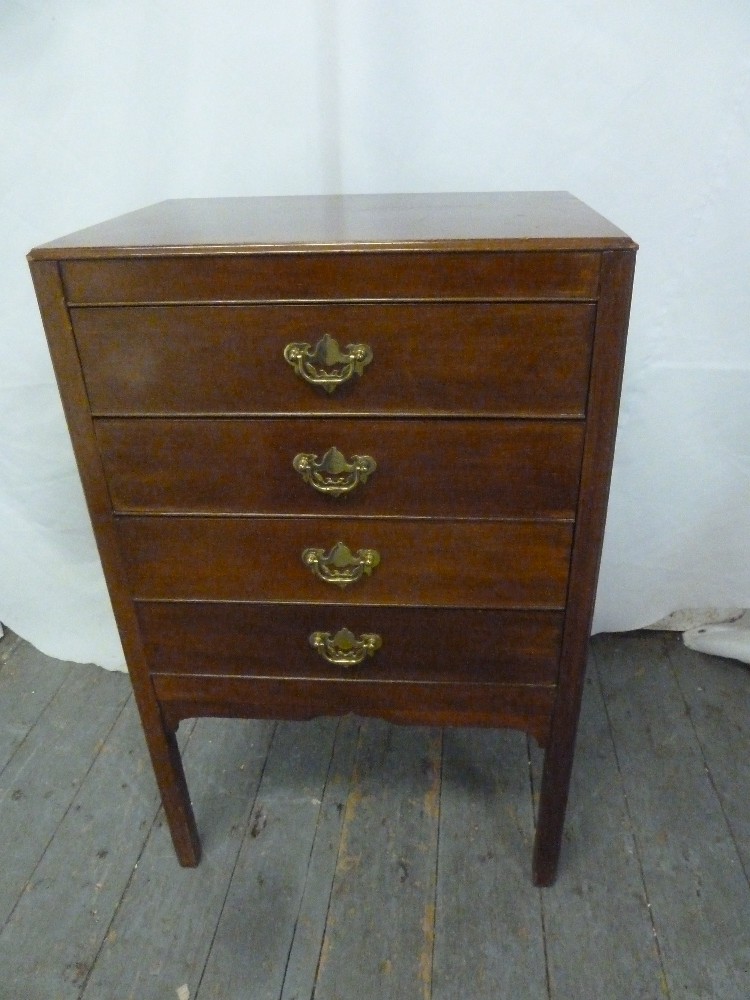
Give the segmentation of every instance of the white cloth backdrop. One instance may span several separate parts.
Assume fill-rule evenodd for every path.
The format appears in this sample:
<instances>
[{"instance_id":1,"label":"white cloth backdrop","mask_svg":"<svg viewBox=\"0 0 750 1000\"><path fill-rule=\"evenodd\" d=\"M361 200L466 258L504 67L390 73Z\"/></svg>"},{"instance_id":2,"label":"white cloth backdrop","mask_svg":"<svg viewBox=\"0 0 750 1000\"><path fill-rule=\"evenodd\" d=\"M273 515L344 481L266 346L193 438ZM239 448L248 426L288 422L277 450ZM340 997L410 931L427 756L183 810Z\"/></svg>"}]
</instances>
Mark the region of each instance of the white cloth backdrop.
<instances>
[{"instance_id":1,"label":"white cloth backdrop","mask_svg":"<svg viewBox=\"0 0 750 1000\"><path fill-rule=\"evenodd\" d=\"M24 258L31 245L166 197L427 190L568 189L609 217L640 243L618 446L595 626L600 631L639 628L680 607L750 606L750 4L745 0L557 0L387 0L3 0L0 4L0 417L0 620L51 655L119 667L122 657L81 494Z\"/></svg>"}]
</instances>

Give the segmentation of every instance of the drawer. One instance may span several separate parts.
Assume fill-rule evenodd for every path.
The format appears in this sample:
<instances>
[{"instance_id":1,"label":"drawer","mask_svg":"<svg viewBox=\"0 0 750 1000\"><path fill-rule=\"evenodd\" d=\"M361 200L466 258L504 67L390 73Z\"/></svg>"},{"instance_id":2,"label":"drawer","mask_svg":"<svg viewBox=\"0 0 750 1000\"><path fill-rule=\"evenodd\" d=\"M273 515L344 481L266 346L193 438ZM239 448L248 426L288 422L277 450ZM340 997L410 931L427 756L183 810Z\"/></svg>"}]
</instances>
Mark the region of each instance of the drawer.
<instances>
[{"instance_id":1,"label":"drawer","mask_svg":"<svg viewBox=\"0 0 750 1000\"><path fill-rule=\"evenodd\" d=\"M80 308L70 310L92 411L99 415L315 413L471 414L478 416L582 416L585 410L595 306L587 303L456 304L452 303L361 304ZM365 342L374 355L360 376L355 373L331 392L303 380L284 359L284 348L291 343L310 344L311 351L327 333L340 347ZM334 370L320 365L322 373Z\"/></svg>"},{"instance_id":2,"label":"drawer","mask_svg":"<svg viewBox=\"0 0 750 1000\"><path fill-rule=\"evenodd\" d=\"M115 510L123 512L178 512L353 516L535 517L572 518L576 507L583 440L583 422L555 421L265 419L98 419L96 434ZM333 446L343 455L351 467L354 456L370 456L378 466L363 482L356 469L335 478L343 487L354 485L352 491L336 496L320 492L292 466L297 454L316 455L320 463Z\"/></svg>"},{"instance_id":3,"label":"drawer","mask_svg":"<svg viewBox=\"0 0 750 1000\"><path fill-rule=\"evenodd\" d=\"M219 676L374 680L382 682L405 681L552 684L556 681L562 630L561 612L541 612L363 607L347 608L326 606L188 602L138 602L135 608L152 673ZM383 642L375 652L349 667L326 661L311 644L310 635L328 631L333 637L341 628L348 628L356 638L364 634L378 634Z\"/></svg>"},{"instance_id":4,"label":"drawer","mask_svg":"<svg viewBox=\"0 0 750 1000\"><path fill-rule=\"evenodd\" d=\"M598 293L600 255L594 252L556 251L504 252L462 251L387 251L383 252L354 251L198 254L66 260L59 263L67 300L70 304L337 299L425 298L582 299L594 300Z\"/></svg>"},{"instance_id":5,"label":"drawer","mask_svg":"<svg viewBox=\"0 0 750 1000\"><path fill-rule=\"evenodd\" d=\"M364 603L498 607L558 608L564 606L573 526L565 522L335 521L307 518L304 523L282 519L233 518L129 517L117 519L116 528L128 573L128 585L136 599L300 601L349 604ZM377 550L381 562L370 575L345 589L320 580L302 560L303 549L324 547L326 553L340 540L355 552L365 548Z\"/></svg>"}]
</instances>

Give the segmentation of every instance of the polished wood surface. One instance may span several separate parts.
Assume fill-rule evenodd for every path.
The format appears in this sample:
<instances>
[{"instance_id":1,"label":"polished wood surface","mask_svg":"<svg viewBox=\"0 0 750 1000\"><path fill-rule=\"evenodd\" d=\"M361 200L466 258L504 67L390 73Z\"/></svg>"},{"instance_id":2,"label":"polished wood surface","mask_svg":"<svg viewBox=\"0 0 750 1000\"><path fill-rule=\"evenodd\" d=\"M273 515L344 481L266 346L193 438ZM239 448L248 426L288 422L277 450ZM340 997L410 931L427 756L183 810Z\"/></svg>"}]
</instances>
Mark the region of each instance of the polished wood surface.
<instances>
[{"instance_id":1,"label":"polished wood surface","mask_svg":"<svg viewBox=\"0 0 750 1000\"><path fill-rule=\"evenodd\" d=\"M551 884L559 856L606 509L635 252L630 238L567 194L388 196L166 202L31 251L30 264L73 443L159 787L180 863L195 866L201 851L174 732L181 719L204 715L301 718L352 712L419 724L506 726L524 729L546 748L533 865L535 883ZM372 349L366 369L330 394L304 382L283 358L286 343L315 343L325 335ZM338 543L379 551L374 572L343 590L315 577L300 556L310 545L327 550ZM367 455L368 478L344 496L323 495L303 480L293 462L299 454L321 457L334 447L350 462ZM370 656L350 670L324 661L310 644L310 632L342 629L380 637Z\"/></svg>"},{"instance_id":2,"label":"polished wood surface","mask_svg":"<svg viewBox=\"0 0 750 1000\"><path fill-rule=\"evenodd\" d=\"M603 256L601 298L598 310L585 445L576 526L576 542L571 561L570 598L563 644L559 692L552 718L551 743L543 774L538 821L546 836L536 837L532 872L537 884L550 884L555 877L562 840L563 825L572 768L576 734L585 674L585 664L594 606L616 434L618 410L635 261L635 254L605 252Z\"/></svg>"},{"instance_id":3,"label":"polished wood surface","mask_svg":"<svg viewBox=\"0 0 750 1000\"><path fill-rule=\"evenodd\" d=\"M188 199L164 201L51 242L31 252L34 259L62 259L86 257L136 256L168 249L170 253L232 253L242 249L260 253L271 247L309 252L313 249L377 249L384 252L399 248L441 250L459 245L465 249L546 249L550 250L635 248L630 237L568 192L490 192Z\"/></svg>"},{"instance_id":4,"label":"polished wood surface","mask_svg":"<svg viewBox=\"0 0 750 1000\"><path fill-rule=\"evenodd\" d=\"M68 301L72 304L275 301L334 300L357 299L522 300L532 297L551 299L596 299L600 256L590 253L558 253L539 251L532 253L440 252L439 257L421 252L391 251L380 253L341 250L335 253L310 252L304 255L282 252L255 254L237 252L229 256L148 256L98 260L80 259L66 261L60 266Z\"/></svg>"},{"instance_id":5,"label":"polished wood surface","mask_svg":"<svg viewBox=\"0 0 750 1000\"><path fill-rule=\"evenodd\" d=\"M466 683L456 684L408 681L397 683L346 678L333 680L231 676L203 676L160 674L153 677L153 686L170 729L182 719L198 716L309 719L319 716L355 713L362 716L376 716L393 722L439 726L484 726L518 728L530 733L543 748L547 743L550 715L555 699L555 687L550 685Z\"/></svg>"},{"instance_id":6,"label":"polished wood surface","mask_svg":"<svg viewBox=\"0 0 750 1000\"><path fill-rule=\"evenodd\" d=\"M573 525L559 522L501 521L362 520L219 518L126 518L118 518L117 527L130 589L136 599L241 600L406 604L475 607L562 608L565 604ZM380 554L381 564L365 579L344 590L318 580L302 562L301 553L307 547L331 548L340 539L352 549L375 548Z\"/></svg>"},{"instance_id":7,"label":"polished wood surface","mask_svg":"<svg viewBox=\"0 0 750 1000\"><path fill-rule=\"evenodd\" d=\"M316 678L327 681L345 678L355 681L431 681L445 683L505 683L554 685L557 677L563 618L559 611L497 611L489 609L386 607L297 604L259 604L193 601L138 601L136 609L153 673L204 675ZM352 668L335 667L324 662L308 643L310 633L320 630L336 631L344 625L356 634L376 632L383 636L383 647L371 658Z\"/></svg>"},{"instance_id":8,"label":"polished wood surface","mask_svg":"<svg viewBox=\"0 0 750 1000\"><path fill-rule=\"evenodd\" d=\"M399 302L237 306L184 306L175 317L174 307L76 307L70 311L92 411L98 415L189 414L413 414L523 417L548 416L583 417L585 410L595 306L589 303L413 303ZM335 338L341 347L366 337L374 358L363 373L329 394L305 383L288 365L278 363L288 342L317 343L326 333Z\"/></svg>"},{"instance_id":9,"label":"polished wood surface","mask_svg":"<svg viewBox=\"0 0 750 1000\"><path fill-rule=\"evenodd\" d=\"M576 509L584 427L582 422L395 421L339 420L321 418L317 420L104 420L96 422L96 433L115 511L224 512L295 515L482 518L510 517L572 519ZM333 445L347 457L370 454L378 465L366 482L341 497L326 496L304 481L292 465L298 453L325 454Z\"/></svg>"}]
</instances>

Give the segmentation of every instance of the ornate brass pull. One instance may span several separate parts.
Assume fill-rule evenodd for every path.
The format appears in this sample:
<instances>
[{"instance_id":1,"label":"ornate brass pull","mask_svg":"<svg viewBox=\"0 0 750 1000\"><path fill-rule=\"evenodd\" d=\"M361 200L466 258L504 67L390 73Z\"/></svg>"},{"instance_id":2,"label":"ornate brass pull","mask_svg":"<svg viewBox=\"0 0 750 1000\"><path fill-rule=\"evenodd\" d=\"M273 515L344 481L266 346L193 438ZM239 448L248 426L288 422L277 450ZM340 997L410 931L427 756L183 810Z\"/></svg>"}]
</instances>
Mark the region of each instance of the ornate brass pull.
<instances>
[{"instance_id":1,"label":"ornate brass pull","mask_svg":"<svg viewBox=\"0 0 750 1000\"><path fill-rule=\"evenodd\" d=\"M339 386L351 380L355 374L362 376L365 367L371 362L373 355L372 350L367 344L348 344L341 350L336 340L326 333L314 347L305 342L294 342L287 345L284 350L284 357L298 375L310 384L321 387L330 394Z\"/></svg>"},{"instance_id":2,"label":"ornate brass pull","mask_svg":"<svg viewBox=\"0 0 750 1000\"><path fill-rule=\"evenodd\" d=\"M306 548L302 553L302 561L317 577L325 582L344 587L361 579L363 575L370 575L380 561L380 554L374 549L361 549L354 553L342 542L338 542L327 554L320 548Z\"/></svg>"},{"instance_id":3,"label":"ornate brass pull","mask_svg":"<svg viewBox=\"0 0 750 1000\"><path fill-rule=\"evenodd\" d=\"M313 632L309 637L310 645L328 662L336 666L345 667L351 667L360 663L368 656L372 656L382 645L381 635L364 633L358 638L348 629L342 628L332 637L330 632Z\"/></svg>"},{"instance_id":4,"label":"ornate brass pull","mask_svg":"<svg viewBox=\"0 0 750 1000\"><path fill-rule=\"evenodd\" d=\"M354 455L349 463L337 448L331 447L319 460L316 454L300 453L293 458L293 467L302 476L303 480L320 492L336 497L351 492L360 483L364 484L377 467L375 460L367 455Z\"/></svg>"}]
</instances>

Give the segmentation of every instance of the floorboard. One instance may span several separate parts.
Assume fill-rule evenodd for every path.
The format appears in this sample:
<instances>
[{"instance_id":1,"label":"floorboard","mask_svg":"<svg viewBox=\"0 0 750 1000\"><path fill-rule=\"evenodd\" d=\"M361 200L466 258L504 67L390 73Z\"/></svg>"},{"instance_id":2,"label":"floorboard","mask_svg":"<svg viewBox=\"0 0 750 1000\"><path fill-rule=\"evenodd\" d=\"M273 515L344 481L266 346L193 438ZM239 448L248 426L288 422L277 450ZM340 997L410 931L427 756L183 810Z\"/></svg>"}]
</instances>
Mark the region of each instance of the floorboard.
<instances>
[{"instance_id":1,"label":"floorboard","mask_svg":"<svg viewBox=\"0 0 750 1000\"><path fill-rule=\"evenodd\" d=\"M44 854L0 938L0 968L13 968L13 957L34 941L33 960L17 968L10 982L13 996L30 1000L47 1000L51 997L77 998L109 927L159 805L135 706L130 698Z\"/></svg>"},{"instance_id":2,"label":"floorboard","mask_svg":"<svg viewBox=\"0 0 750 1000\"><path fill-rule=\"evenodd\" d=\"M663 971L651 924L638 855L595 664L591 657L583 700L559 875L556 884L542 894L551 997L555 1000L577 1000L582 997L601 997L607 1000L652 1000L662 995ZM542 753L532 750L535 788L541 780Z\"/></svg>"},{"instance_id":3,"label":"floorboard","mask_svg":"<svg viewBox=\"0 0 750 1000\"><path fill-rule=\"evenodd\" d=\"M750 733L750 667L728 659L712 658L710 671L706 669L707 656L670 642L668 653L705 765L718 796L744 869L746 879L750 878Z\"/></svg>"},{"instance_id":4,"label":"floorboard","mask_svg":"<svg viewBox=\"0 0 750 1000\"><path fill-rule=\"evenodd\" d=\"M430 998L431 988L435 911L437 817L440 783L440 731L425 728L395 727L376 720L362 722L354 774L344 811L338 856L314 996L318 1000L337 1000L356 996L361 1000L384 1000L391 997Z\"/></svg>"},{"instance_id":5,"label":"floorboard","mask_svg":"<svg viewBox=\"0 0 750 1000\"><path fill-rule=\"evenodd\" d=\"M3 846L3 863L0 867L0 927L4 926L24 892L33 891L35 870L103 746L131 693L126 677L91 666L79 666L71 670L68 665L49 666L45 669L58 669L66 675L59 688L16 749L0 776L0 842Z\"/></svg>"},{"instance_id":6,"label":"floorboard","mask_svg":"<svg viewBox=\"0 0 750 1000\"><path fill-rule=\"evenodd\" d=\"M474 1000L494 1000L498 997L547 997L545 958L540 893L529 881L533 825L527 741L523 733L477 729L458 729L445 732L440 817L438 881L438 917L433 998L440 1000L469 996Z\"/></svg>"},{"instance_id":7,"label":"floorboard","mask_svg":"<svg viewBox=\"0 0 750 1000\"><path fill-rule=\"evenodd\" d=\"M2 772L28 735L29 731L52 699L57 693L73 667L71 663L64 663L47 658L27 644L22 644L18 638L7 633L0 644L0 781L2 781Z\"/></svg>"},{"instance_id":8,"label":"floorboard","mask_svg":"<svg viewBox=\"0 0 750 1000\"><path fill-rule=\"evenodd\" d=\"M315 987L328 917L333 882L340 849L346 804L352 781L360 730L358 720L350 717L341 720L338 727L329 772L327 778L293 941L285 973L281 1000L300 1000L312 997Z\"/></svg>"},{"instance_id":9,"label":"floorboard","mask_svg":"<svg viewBox=\"0 0 750 1000\"><path fill-rule=\"evenodd\" d=\"M145 1000L177 997L177 990L184 986L194 998L208 957L263 772L274 727L270 722L202 719L189 734L184 754L185 770L202 839L203 857L197 870L178 867L162 811L151 829L107 932L83 994L84 1000Z\"/></svg>"},{"instance_id":10,"label":"floorboard","mask_svg":"<svg viewBox=\"0 0 750 1000\"><path fill-rule=\"evenodd\" d=\"M252 812L216 932L207 966L197 992L201 1000L239 1000L247 996L248 984L252 982L254 999L279 998L300 912L337 730L336 720L326 719L308 723L278 723L255 804Z\"/></svg>"},{"instance_id":11,"label":"floorboard","mask_svg":"<svg viewBox=\"0 0 750 1000\"><path fill-rule=\"evenodd\" d=\"M694 1000L747 1000L750 977L750 896L737 850L699 747L667 655L654 656L654 638L635 636L601 645L597 653L601 678L634 830L670 997Z\"/></svg>"},{"instance_id":12,"label":"floorboard","mask_svg":"<svg viewBox=\"0 0 750 1000\"><path fill-rule=\"evenodd\" d=\"M543 755L522 733L401 727L351 717L300 723L206 719L181 725L179 737L204 850L198 869L180 869L166 829L127 677L94 667L54 662L8 632L0 646L0 1000L464 1000L747 1000L750 971L750 668L685 649L678 638L655 632L593 639L558 881L542 891L529 881L535 797Z\"/></svg>"}]
</instances>

